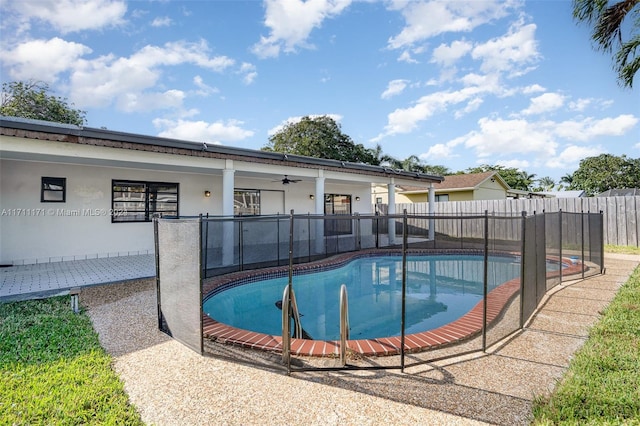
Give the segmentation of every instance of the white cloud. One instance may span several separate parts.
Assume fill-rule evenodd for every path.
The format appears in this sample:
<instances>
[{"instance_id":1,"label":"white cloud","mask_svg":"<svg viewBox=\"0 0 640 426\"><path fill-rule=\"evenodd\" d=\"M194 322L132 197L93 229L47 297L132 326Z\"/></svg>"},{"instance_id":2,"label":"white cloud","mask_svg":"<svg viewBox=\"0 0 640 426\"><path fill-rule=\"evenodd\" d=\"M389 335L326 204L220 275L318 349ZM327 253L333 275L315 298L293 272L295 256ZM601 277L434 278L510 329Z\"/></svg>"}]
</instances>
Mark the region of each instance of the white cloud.
<instances>
[{"instance_id":1,"label":"white cloud","mask_svg":"<svg viewBox=\"0 0 640 426\"><path fill-rule=\"evenodd\" d=\"M203 121L174 120L162 119L156 119L152 121L155 127L162 129L158 134L159 137L163 137L200 142L214 143L235 142L245 139L254 135L253 131L248 130L241 128L243 122L237 120L219 121L211 123Z\"/></svg>"},{"instance_id":2,"label":"white cloud","mask_svg":"<svg viewBox=\"0 0 640 426\"><path fill-rule=\"evenodd\" d=\"M410 51L406 50L401 53L397 60L398 62L415 63L420 63L412 57Z\"/></svg>"},{"instance_id":3,"label":"white cloud","mask_svg":"<svg viewBox=\"0 0 640 426\"><path fill-rule=\"evenodd\" d=\"M538 84L533 84L522 89L522 93L527 94L537 93L546 91L546 89Z\"/></svg>"},{"instance_id":4,"label":"white cloud","mask_svg":"<svg viewBox=\"0 0 640 426\"><path fill-rule=\"evenodd\" d=\"M455 118L458 119L474 111L478 110L483 103L484 102L482 98L478 97L478 98L471 99L464 108L455 112L454 115Z\"/></svg>"},{"instance_id":5,"label":"white cloud","mask_svg":"<svg viewBox=\"0 0 640 426\"><path fill-rule=\"evenodd\" d=\"M296 0L279 1L275 0L265 0L266 7L264 24L271 30L268 37L261 36L260 41L252 47L253 53L262 58L277 57L282 49L286 53L290 53L301 47L306 48L313 47L307 41L312 30L321 26L324 20L338 15L351 4L351 0L312 0L308 1Z\"/></svg>"},{"instance_id":6,"label":"white cloud","mask_svg":"<svg viewBox=\"0 0 640 426\"><path fill-rule=\"evenodd\" d=\"M481 61L480 69L484 72L508 72L520 75L530 69L526 68L518 68L524 65L535 63L540 56L537 46L535 35L536 26L534 24L524 25L520 21L511 26L511 27L506 35L495 38L487 42L474 47L471 54L474 59Z\"/></svg>"},{"instance_id":7,"label":"white cloud","mask_svg":"<svg viewBox=\"0 0 640 426\"><path fill-rule=\"evenodd\" d=\"M381 98L384 99L388 99L394 96L401 94L407 86L409 82L409 80L397 79L389 82L386 90L382 93Z\"/></svg>"},{"instance_id":8,"label":"white cloud","mask_svg":"<svg viewBox=\"0 0 640 426\"><path fill-rule=\"evenodd\" d=\"M605 152L601 147L586 147L570 145L559 154L551 158L546 162L546 166L551 168L570 169L576 169L580 161L586 157L597 156Z\"/></svg>"},{"instance_id":9,"label":"white cloud","mask_svg":"<svg viewBox=\"0 0 640 426\"><path fill-rule=\"evenodd\" d=\"M419 2L415 1L397 2L390 3L389 9L400 10L406 22L405 26L400 33L388 40L388 47L392 49L404 48L431 37L448 32L468 32L481 25L506 16L517 2L492 0L494 1L475 1L471 2L451 1L429 1Z\"/></svg>"},{"instance_id":10,"label":"white cloud","mask_svg":"<svg viewBox=\"0 0 640 426\"><path fill-rule=\"evenodd\" d=\"M106 106L117 100L116 104L121 108L131 104L145 105L152 109L152 104L145 102L136 104L135 99L142 97L146 90L150 89L157 85L161 75L162 68L168 66L174 66L190 63L212 71L221 72L234 64L233 60L225 56L210 57L207 53L209 49L205 41L197 43L177 42L168 43L163 46L146 46L129 57L116 58L112 55L103 56L92 60L77 60L71 76L71 100L80 106ZM168 104L162 102L163 108Z\"/></svg>"},{"instance_id":11,"label":"white cloud","mask_svg":"<svg viewBox=\"0 0 640 426\"><path fill-rule=\"evenodd\" d=\"M436 63L442 66L452 66L457 61L471 51L473 46L472 43L463 40L461 41L453 41L450 45L442 44L433 50L431 62Z\"/></svg>"},{"instance_id":12,"label":"white cloud","mask_svg":"<svg viewBox=\"0 0 640 426\"><path fill-rule=\"evenodd\" d=\"M117 105L118 109L126 112L147 111L160 109L179 108L181 107L185 98L185 92L178 90L169 90L164 92L140 93L126 93L119 97Z\"/></svg>"},{"instance_id":13,"label":"white cloud","mask_svg":"<svg viewBox=\"0 0 640 426\"><path fill-rule=\"evenodd\" d=\"M0 49L0 58L3 62L3 66L9 69L9 75L16 80L37 80L51 83L56 81L58 74L69 70L78 59L93 51L88 47L78 43L65 41L57 37L49 40L33 40L22 43L9 50Z\"/></svg>"},{"instance_id":14,"label":"white cloud","mask_svg":"<svg viewBox=\"0 0 640 426\"><path fill-rule=\"evenodd\" d=\"M197 75L193 78L193 82L195 86L199 89L197 93L202 96L208 96L211 94L215 93L219 93L219 89L215 87L210 86L206 84L201 76Z\"/></svg>"},{"instance_id":15,"label":"white cloud","mask_svg":"<svg viewBox=\"0 0 640 426\"><path fill-rule=\"evenodd\" d=\"M171 26L173 22L171 18L169 17L157 17L152 21L151 26L156 27L166 27Z\"/></svg>"},{"instance_id":16,"label":"white cloud","mask_svg":"<svg viewBox=\"0 0 640 426\"><path fill-rule=\"evenodd\" d=\"M531 99L530 106L521 112L525 115L541 114L547 112L556 110L562 107L564 104L565 97L559 94L555 93L546 93Z\"/></svg>"},{"instance_id":17,"label":"white cloud","mask_svg":"<svg viewBox=\"0 0 640 426\"><path fill-rule=\"evenodd\" d=\"M384 132L380 134L370 141L377 142L387 136L398 134L410 133L418 127L418 123L427 119L436 113L444 110L450 106L465 102L471 99L475 99L471 106L476 105L480 100L476 99L480 94L495 90L492 86L485 87L466 87L458 91L449 91L437 92L421 97L413 106L406 108L399 108L388 114L388 123L385 127Z\"/></svg>"},{"instance_id":18,"label":"white cloud","mask_svg":"<svg viewBox=\"0 0 640 426\"><path fill-rule=\"evenodd\" d=\"M580 112L585 110L593 101L593 99L588 99L582 98L575 101L573 101L569 103L569 108L574 111L578 111Z\"/></svg>"},{"instance_id":19,"label":"white cloud","mask_svg":"<svg viewBox=\"0 0 640 426\"><path fill-rule=\"evenodd\" d=\"M558 144L555 139L552 129L542 123L531 123L524 120L509 120L484 118L479 120L479 130L470 132L465 138L465 146L475 151L476 155L483 159L510 156L514 154L525 154L541 158L547 158L555 155Z\"/></svg>"},{"instance_id":20,"label":"white cloud","mask_svg":"<svg viewBox=\"0 0 640 426\"><path fill-rule=\"evenodd\" d=\"M454 117L459 118L468 113L477 110L483 102L486 95L491 94L501 97L514 96L519 90L510 89L501 82L504 73L511 77L527 73L539 58L535 36L536 25L525 25L521 18L511 25L506 34L483 43L472 44L463 40L446 45L440 45L434 52L432 62L445 67L450 72L441 74L439 82L452 81L457 71L452 65L461 57L470 53L472 59L479 62L479 71L471 71L455 81L464 85L463 89L456 91L451 90L432 93L420 98L411 106L404 108L399 108L388 114L388 122L383 132L370 141L377 142L387 136L402 133L409 133L417 129L418 123L428 119L436 113L443 112L464 102L466 106L454 112ZM407 2L399 6L407 19L416 24L409 27L418 32L411 37L408 30L402 33L409 38L400 43L398 39L391 40L400 44L391 43L392 47L404 46L445 31L462 31L467 28L472 29L479 25L503 16L507 13L502 2L433 2L423 3ZM460 19L459 23L441 23L445 16ZM416 17L429 15L426 11L434 15L420 25ZM534 85L523 89L532 93L541 90L540 86ZM432 18L436 23L434 28L423 28ZM517 6L515 2L506 3L506 9Z\"/></svg>"},{"instance_id":21,"label":"white cloud","mask_svg":"<svg viewBox=\"0 0 640 426\"><path fill-rule=\"evenodd\" d=\"M34 20L40 20L48 23L63 34L86 30L95 30L124 24L124 16L127 10L126 2L109 0L22 0L20 1L8 1L7 4L20 15L18 19L27 22Z\"/></svg>"},{"instance_id":22,"label":"white cloud","mask_svg":"<svg viewBox=\"0 0 640 426\"><path fill-rule=\"evenodd\" d=\"M240 68L239 73L243 75L243 81L247 86L253 83L257 77L258 73L257 74L256 68L253 64L244 62L242 63Z\"/></svg>"},{"instance_id":23,"label":"white cloud","mask_svg":"<svg viewBox=\"0 0 640 426\"><path fill-rule=\"evenodd\" d=\"M498 160L495 164L503 166L507 168L516 168L522 170L530 166L530 162L526 160L523 160L514 159L510 160Z\"/></svg>"},{"instance_id":24,"label":"white cloud","mask_svg":"<svg viewBox=\"0 0 640 426\"><path fill-rule=\"evenodd\" d=\"M429 148L427 152L419 155L419 158L425 160L436 160L452 158L457 156L453 154L453 150L454 146L449 144L435 144Z\"/></svg>"},{"instance_id":25,"label":"white cloud","mask_svg":"<svg viewBox=\"0 0 640 426\"><path fill-rule=\"evenodd\" d=\"M625 134L633 128L640 120L634 116L629 114L625 114L613 118L609 117L600 119L586 118L580 121L569 120L557 123L555 133L559 136L572 141L587 141L600 136L620 136Z\"/></svg>"}]
</instances>

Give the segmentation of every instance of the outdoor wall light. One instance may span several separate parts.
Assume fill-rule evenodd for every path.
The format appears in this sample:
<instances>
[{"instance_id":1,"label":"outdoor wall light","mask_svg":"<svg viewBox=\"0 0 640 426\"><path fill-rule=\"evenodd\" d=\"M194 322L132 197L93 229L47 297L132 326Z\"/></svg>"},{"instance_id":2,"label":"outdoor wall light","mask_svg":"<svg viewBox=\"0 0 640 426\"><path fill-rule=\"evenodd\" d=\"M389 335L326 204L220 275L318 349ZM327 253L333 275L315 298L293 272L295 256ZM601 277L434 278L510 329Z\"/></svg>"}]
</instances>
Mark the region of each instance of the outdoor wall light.
<instances>
[{"instance_id":1,"label":"outdoor wall light","mask_svg":"<svg viewBox=\"0 0 640 426\"><path fill-rule=\"evenodd\" d=\"M211 192L209 190L205 190L204 192L204 196L206 197L210 197L211 196Z\"/></svg>"},{"instance_id":2,"label":"outdoor wall light","mask_svg":"<svg viewBox=\"0 0 640 426\"><path fill-rule=\"evenodd\" d=\"M310 194L309 197L310 200L314 200L315 198L316 197L312 194Z\"/></svg>"},{"instance_id":3,"label":"outdoor wall light","mask_svg":"<svg viewBox=\"0 0 640 426\"><path fill-rule=\"evenodd\" d=\"M360 197L358 196L356 196L355 199L356 201L360 201Z\"/></svg>"}]
</instances>

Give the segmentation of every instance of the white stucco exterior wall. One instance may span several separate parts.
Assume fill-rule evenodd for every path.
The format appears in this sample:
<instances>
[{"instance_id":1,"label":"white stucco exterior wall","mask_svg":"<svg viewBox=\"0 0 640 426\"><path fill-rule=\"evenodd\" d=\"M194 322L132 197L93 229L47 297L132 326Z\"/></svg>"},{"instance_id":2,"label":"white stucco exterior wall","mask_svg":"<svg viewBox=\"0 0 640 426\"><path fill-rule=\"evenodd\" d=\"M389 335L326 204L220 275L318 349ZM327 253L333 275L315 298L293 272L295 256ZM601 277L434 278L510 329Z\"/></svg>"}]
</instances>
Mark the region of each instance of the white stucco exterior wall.
<instances>
[{"instance_id":1,"label":"white stucco exterior wall","mask_svg":"<svg viewBox=\"0 0 640 426\"><path fill-rule=\"evenodd\" d=\"M102 257L154 252L153 222L111 223L112 179L123 180L179 183L179 212L181 216L222 215L222 172L213 170L210 174L73 164L1 159L0 164L0 264L26 264L96 257ZM316 202L308 196L316 193L315 181L311 179L288 185L269 179L238 178L236 173L234 188L263 190L261 214L287 214L293 208L297 214L315 213ZM353 213L371 213L369 183L355 183L346 185L327 184L325 192L352 195L352 207ZM40 203L40 186L42 176L66 178L66 203ZM212 191L210 197L204 197L204 190Z\"/></svg>"}]
</instances>

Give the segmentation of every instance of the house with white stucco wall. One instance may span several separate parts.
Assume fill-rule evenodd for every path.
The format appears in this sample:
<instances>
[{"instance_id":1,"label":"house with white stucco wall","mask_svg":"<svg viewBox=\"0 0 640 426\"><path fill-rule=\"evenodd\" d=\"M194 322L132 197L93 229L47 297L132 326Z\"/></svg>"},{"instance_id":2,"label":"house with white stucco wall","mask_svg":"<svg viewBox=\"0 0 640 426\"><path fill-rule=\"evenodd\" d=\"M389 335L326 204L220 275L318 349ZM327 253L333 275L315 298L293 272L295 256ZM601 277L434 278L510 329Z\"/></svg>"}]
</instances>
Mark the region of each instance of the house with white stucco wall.
<instances>
[{"instance_id":1,"label":"house with white stucco wall","mask_svg":"<svg viewBox=\"0 0 640 426\"><path fill-rule=\"evenodd\" d=\"M438 176L393 170L383 167L201 143L9 117L0 117L0 265L11 265L147 253L154 252L153 216L223 216L288 214L292 210L297 214L373 214L372 187L406 185L427 188L443 179Z\"/></svg>"}]
</instances>

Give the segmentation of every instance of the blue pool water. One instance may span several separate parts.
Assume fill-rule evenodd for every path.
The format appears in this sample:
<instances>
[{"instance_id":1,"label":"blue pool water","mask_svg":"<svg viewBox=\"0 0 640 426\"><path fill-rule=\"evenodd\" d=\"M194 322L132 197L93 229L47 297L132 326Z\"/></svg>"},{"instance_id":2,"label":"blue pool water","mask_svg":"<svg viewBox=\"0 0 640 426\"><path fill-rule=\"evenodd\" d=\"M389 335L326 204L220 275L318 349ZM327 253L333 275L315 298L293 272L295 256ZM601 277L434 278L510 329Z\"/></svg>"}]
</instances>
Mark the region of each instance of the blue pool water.
<instances>
[{"instance_id":1,"label":"blue pool water","mask_svg":"<svg viewBox=\"0 0 640 426\"><path fill-rule=\"evenodd\" d=\"M322 340L339 340L339 291L343 283L347 285L350 328L350 339L366 339L401 335L401 319L402 258L398 256L382 256L356 259L338 268L293 277L293 286L298 304L302 326L312 338ZM407 257L406 334L430 330L454 321L465 314L483 298L483 256L473 255L427 255ZM204 312L216 321L239 328L268 334L281 335L282 315L274 303L282 299L283 292L289 277L280 277L240 285L223 291L207 299L203 306ZM520 275L519 258L497 256L489 258L488 271L489 291L499 285Z\"/></svg>"}]
</instances>

